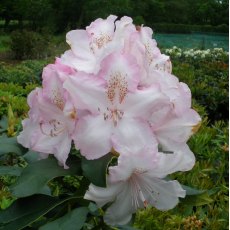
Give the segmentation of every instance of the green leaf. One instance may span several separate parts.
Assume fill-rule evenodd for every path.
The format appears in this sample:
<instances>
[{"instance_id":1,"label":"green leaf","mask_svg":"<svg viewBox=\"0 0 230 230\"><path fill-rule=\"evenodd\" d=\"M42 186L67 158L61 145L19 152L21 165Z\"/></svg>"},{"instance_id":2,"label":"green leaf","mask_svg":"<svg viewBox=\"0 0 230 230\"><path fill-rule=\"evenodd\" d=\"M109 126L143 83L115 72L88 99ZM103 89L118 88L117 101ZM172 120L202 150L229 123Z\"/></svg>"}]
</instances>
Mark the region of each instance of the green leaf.
<instances>
[{"instance_id":1,"label":"green leaf","mask_svg":"<svg viewBox=\"0 0 230 230\"><path fill-rule=\"evenodd\" d=\"M24 148L19 144L18 143L16 137L8 137L4 135L0 136L0 155L4 155L4 154L12 152L13 153L19 154L20 155L24 153L25 152L25 148Z\"/></svg>"},{"instance_id":2,"label":"green leaf","mask_svg":"<svg viewBox=\"0 0 230 230\"><path fill-rule=\"evenodd\" d=\"M188 186L182 185L182 187L185 191L186 189L186 195L198 195L206 192L203 190L199 190L192 188Z\"/></svg>"},{"instance_id":3,"label":"green leaf","mask_svg":"<svg viewBox=\"0 0 230 230\"><path fill-rule=\"evenodd\" d=\"M0 121L0 132L5 132L7 130L8 126L8 120L6 116L3 116L1 120Z\"/></svg>"},{"instance_id":4,"label":"green leaf","mask_svg":"<svg viewBox=\"0 0 230 230\"><path fill-rule=\"evenodd\" d=\"M70 169L64 169L63 167L59 166L55 158L48 158L46 159L34 162L30 164L25 168L23 170L17 182L12 186L11 187L13 195L17 197L24 197L32 195L38 193L43 193L45 187L47 183L48 182L52 179L56 177L74 174L77 174L80 168L80 164L79 167L76 164L75 167L71 167Z\"/></svg>"},{"instance_id":5,"label":"green leaf","mask_svg":"<svg viewBox=\"0 0 230 230\"><path fill-rule=\"evenodd\" d=\"M82 159L82 165L83 175L87 177L94 185L102 187L106 187L106 173L108 165L111 160L113 156L111 153L108 153L108 154L98 159L92 160L88 160L85 158Z\"/></svg>"},{"instance_id":6,"label":"green leaf","mask_svg":"<svg viewBox=\"0 0 230 230\"><path fill-rule=\"evenodd\" d=\"M60 218L45 225L38 229L41 230L54 230L52 229L59 230L80 230L83 226L86 220L87 215L89 211L87 207L81 207L73 210L67 214Z\"/></svg>"},{"instance_id":7,"label":"green leaf","mask_svg":"<svg viewBox=\"0 0 230 230\"><path fill-rule=\"evenodd\" d=\"M24 154L23 157L28 163L30 163L40 160L40 154L39 153L32 150L30 150Z\"/></svg>"},{"instance_id":8,"label":"green leaf","mask_svg":"<svg viewBox=\"0 0 230 230\"><path fill-rule=\"evenodd\" d=\"M30 197L22 198L17 200L7 209L3 211L0 211L0 222L1 224L5 224L4 226L0 227L0 229L5 230L18 230L22 229L31 224L53 209L57 207L57 206L73 199L77 199L80 197L71 197L64 199L61 200L56 198L43 195L35 195Z\"/></svg>"},{"instance_id":9,"label":"green leaf","mask_svg":"<svg viewBox=\"0 0 230 230\"><path fill-rule=\"evenodd\" d=\"M210 203L213 202L213 199L211 199L208 193L209 192L205 192L203 193L198 195L186 196L183 200L182 198L182 203L186 205L199 206L205 205Z\"/></svg>"},{"instance_id":10,"label":"green leaf","mask_svg":"<svg viewBox=\"0 0 230 230\"><path fill-rule=\"evenodd\" d=\"M18 167L14 166L0 166L0 175L9 175L16 176L20 176L23 169L23 168Z\"/></svg>"}]
</instances>

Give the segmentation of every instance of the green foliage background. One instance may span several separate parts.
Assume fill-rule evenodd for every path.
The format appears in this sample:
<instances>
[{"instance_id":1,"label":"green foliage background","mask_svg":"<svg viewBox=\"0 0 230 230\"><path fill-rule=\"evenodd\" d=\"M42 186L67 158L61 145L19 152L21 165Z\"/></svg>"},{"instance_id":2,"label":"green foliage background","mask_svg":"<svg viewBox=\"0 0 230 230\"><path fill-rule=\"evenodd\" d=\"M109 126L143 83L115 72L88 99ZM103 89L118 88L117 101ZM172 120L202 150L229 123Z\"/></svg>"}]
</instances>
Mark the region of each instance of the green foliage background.
<instances>
[{"instance_id":1,"label":"green foliage background","mask_svg":"<svg viewBox=\"0 0 230 230\"><path fill-rule=\"evenodd\" d=\"M111 14L121 16L125 15L133 17L136 24L145 24L162 32L188 32L199 29L187 25L206 25L206 31L224 32L228 33L228 8L229 4L228 0L217 1L213 0L132 0L73 0L10 0L2 0L0 3L0 19L4 20L2 27L6 30L12 30L25 27L40 31L44 28L48 29L53 32L62 32L70 29L79 28L83 28L96 18L100 17L104 18ZM183 24L179 26L176 24Z\"/></svg>"}]
</instances>

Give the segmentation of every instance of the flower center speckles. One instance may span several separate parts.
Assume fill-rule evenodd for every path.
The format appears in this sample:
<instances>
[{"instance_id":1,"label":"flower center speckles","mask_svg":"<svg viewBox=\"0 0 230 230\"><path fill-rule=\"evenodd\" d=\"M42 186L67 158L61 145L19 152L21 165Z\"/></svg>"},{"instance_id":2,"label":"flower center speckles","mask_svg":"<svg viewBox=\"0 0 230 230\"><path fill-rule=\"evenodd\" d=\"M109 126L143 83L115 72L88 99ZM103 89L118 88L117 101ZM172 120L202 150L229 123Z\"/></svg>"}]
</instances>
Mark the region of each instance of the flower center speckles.
<instances>
[{"instance_id":1,"label":"flower center speckles","mask_svg":"<svg viewBox=\"0 0 230 230\"><path fill-rule=\"evenodd\" d=\"M107 112L106 112L103 114L104 118L105 121L111 119L114 125L115 128L117 125L119 120L121 120L124 114L124 112L120 110L116 109L111 109L107 108Z\"/></svg>"},{"instance_id":2,"label":"flower center speckles","mask_svg":"<svg viewBox=\"0 0 230 230\"><path fill-rule=\"evenodd\" d=\"M152 49L151 48L149 42L148 42L143 46L145 46L147 59L148 61L148 63L150 66L153 61Z\"/></svg>"},{"instance_id":3,"label":"flower center speckles","mask_svg":"<svg viewBox=\"0 0 230 230\"><path fill-rule=\"evenodd\" d=\"M116 100L117 98L120 104L122 103L124 99L127 94L128 90L128 84L126 80L125 76L124 76L119 72L115 72L111 74L109 79L108 84L107 96L109 100L112 104L116 103L118 101Z\"/></svg>"},{"instance_id":4,"label":"flower center speckles","mask_svg":"<svg viewBox=\"0 0 230 230\"><path fill-rule=\"evenodd\" d=\"M93 37L92 41L90 45L90 48L93 53L96 53L94 52L98 49L100 49L105 46L108 42L112 41L112 39L109 35L105 34L102 34L102 33L98 36L97 37L93 35L95 34L92 33L91 34Z\"/></svg>"},{"instance_id":5,"label":"flower center speckles","mask_svg":"<svg viewBox=\"0 0 230 230\"><path fill-rule=\"evenodd\" d=\"M49 122L45 121L40 122L40 129L43 134L50 137L55 137L62 133L65 129L64 124L59 121L55 119L51 119L53 120L47 121Z\"/></svg>"},{"instance_id":6,"label":"flower center speckles","mask_svg":"<svg viewBox=\"0 0 230 230\"><path fill-rule=\"evenodd\" d=\"M55 89L53 89L52 92L52 98L51 96L52 103L54 103L59 109L63 110L64 106L64 101L62 96L59 90Z\"/></svg>"}]
</instances>

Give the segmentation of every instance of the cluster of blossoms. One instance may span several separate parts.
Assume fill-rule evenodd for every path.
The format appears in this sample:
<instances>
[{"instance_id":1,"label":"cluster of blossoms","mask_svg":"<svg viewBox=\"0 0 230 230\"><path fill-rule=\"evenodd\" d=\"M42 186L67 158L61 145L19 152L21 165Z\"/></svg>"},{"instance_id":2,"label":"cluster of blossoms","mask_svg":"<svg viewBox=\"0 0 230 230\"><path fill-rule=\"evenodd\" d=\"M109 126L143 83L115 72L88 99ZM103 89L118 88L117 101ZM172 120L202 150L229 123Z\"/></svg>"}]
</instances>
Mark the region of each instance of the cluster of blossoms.
<instances>
[{"instance_id":1,"label":"cluster of blossoms","mask_svg":"<svg viewBox=\"0 0 230 230\"><path fill-rule=\"evenodd\" d=\"M167 49L166 48L165 53L175 58L184 58L188 59L189 58L195 60L207 59L214 60L220 60L228 57L229 53L225 51L221 48L217 48L204 50L190 49L186 50L182 50L182 49L175 46L174 45L171 49Z\"/></svg>"},{"instance_id":2,"label":"cluster of blossoms","mask_svg":"<svg viewBox=\"0 0 230 230\"><path fill-rule=\"evenodd\" d=\"M173 208L178 202L180 197L185 197L185 191L176 180L164 180L166 176L177 171L186 171L191 169L196 161L186 142L196 130L201 120L199 115L191 107L191 92L186 84L179 82L178 78L171 74L172 66L169 57L161 53L152 37L152 30L147 27L134 25L131 18L123 17L118 21L116 16L111 15L106 20L98 19L93 22L84 30L74 30L67 33L67 42L71 48L62 55L56 62L45 67L42 75L43 81L42 88L37 88L28 95L28 103L30 107L29 117L23 121L23 130L18 137L18 142L26 147L39 152L43 155L53 154L63 166L67 168L66 161L71 148L72 141L83 156L89 160L97 159L111 152L118 156L117 165L108 167L107 187L104 188L91 184L84 198L96 202L99 207L112 203L105 212L104 221L110 225L125 224L130 221L132 215L137 209L151 205L161 210L167 210Z\"/></svg>"}]
</instances>

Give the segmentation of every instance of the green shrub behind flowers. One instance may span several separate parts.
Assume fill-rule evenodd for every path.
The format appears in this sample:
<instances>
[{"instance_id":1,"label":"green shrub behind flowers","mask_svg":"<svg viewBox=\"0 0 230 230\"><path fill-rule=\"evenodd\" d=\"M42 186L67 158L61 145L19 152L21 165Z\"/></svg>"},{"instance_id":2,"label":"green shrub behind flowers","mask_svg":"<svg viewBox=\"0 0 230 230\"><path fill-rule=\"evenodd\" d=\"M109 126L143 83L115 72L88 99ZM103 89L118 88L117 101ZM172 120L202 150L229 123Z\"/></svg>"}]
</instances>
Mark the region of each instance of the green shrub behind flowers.
<instances>
[{"instance_id":1,"label":"green shrub behind flowers","mask_svg":"<svg viewBox=\"0 0 230 230\"><path fill-rule=\"evenodd\" d=\"M228 57L228 53L221 49L217 49L206 51L194 51L196 50L183 51L175 46L174 48L167 51L167 52L172 54L173 65L173 73L178 76L180 80L188 84L191 90L193 96L197 101L201 105L205 107L207 112L209 116L209 119L213 121L218 120L228 120L228 112L229 114L228 103L229 99L228 92L229 74Z\"/></svg>"}]
</instances>

